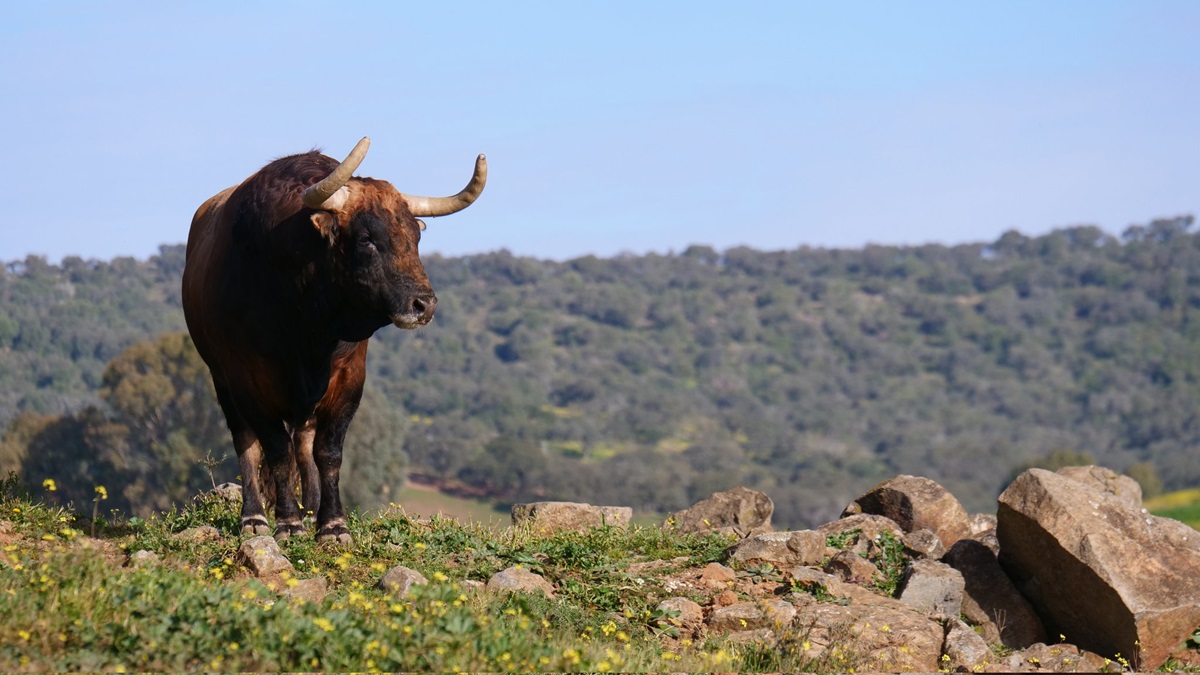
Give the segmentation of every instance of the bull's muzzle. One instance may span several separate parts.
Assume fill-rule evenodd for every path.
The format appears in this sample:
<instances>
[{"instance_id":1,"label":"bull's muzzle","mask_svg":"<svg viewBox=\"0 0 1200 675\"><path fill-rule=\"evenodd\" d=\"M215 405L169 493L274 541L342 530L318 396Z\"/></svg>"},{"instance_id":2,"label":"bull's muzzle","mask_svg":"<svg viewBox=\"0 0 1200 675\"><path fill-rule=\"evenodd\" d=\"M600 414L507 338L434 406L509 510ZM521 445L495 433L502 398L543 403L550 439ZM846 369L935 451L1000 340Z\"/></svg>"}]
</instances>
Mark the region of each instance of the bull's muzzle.
<instances>
[{"instance_id":1,"label":"bull's muzzle","mask_svg":"<svg viewBox=\"0 0 1200 675\"><path fill-rule=\"evenodd\" d=\"M436 310L437 298L432 292L413 296L409 301L403 312L392 316L392 322L396 327L404 329L412 329L428 324L432 319Z\"/></svg>"}]
</instances>

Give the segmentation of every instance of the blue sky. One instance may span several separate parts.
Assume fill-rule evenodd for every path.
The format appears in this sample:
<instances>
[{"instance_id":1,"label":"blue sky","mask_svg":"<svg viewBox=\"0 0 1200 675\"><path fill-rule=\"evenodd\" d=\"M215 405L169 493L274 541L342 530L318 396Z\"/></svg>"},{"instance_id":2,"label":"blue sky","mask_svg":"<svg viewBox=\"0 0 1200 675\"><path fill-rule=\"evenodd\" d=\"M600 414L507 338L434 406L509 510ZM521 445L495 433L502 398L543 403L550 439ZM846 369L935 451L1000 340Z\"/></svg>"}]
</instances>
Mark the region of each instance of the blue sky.
<instances>
[{"instance_id":1,"label":"blue sky","mask_svg":"<svg viewBox=\"0 0 1200 675\"><path fill-rule=\"evenodd\" d=\"M466 212L430 222L422 251L456 255L499 250L544 258L678 251L693 243L766 249L992 241L1011 228L1033 235L1066 225L1094 224L1116 234L1131 224L1200 210L1200 2L800 2L771 3L643 2L270 3L42 2L8 5L0 31L0 126L7 131L0 172L7 210L0 258L149 256L163 243L183 243L193 209L211 194L246 177L272 158L318 146L340 159L363 134L374 141L360 174L391 180L402 192L452 194L468 180L475 153L487 153L491 172L485 195Z\"/></svg>"}]
</instances>

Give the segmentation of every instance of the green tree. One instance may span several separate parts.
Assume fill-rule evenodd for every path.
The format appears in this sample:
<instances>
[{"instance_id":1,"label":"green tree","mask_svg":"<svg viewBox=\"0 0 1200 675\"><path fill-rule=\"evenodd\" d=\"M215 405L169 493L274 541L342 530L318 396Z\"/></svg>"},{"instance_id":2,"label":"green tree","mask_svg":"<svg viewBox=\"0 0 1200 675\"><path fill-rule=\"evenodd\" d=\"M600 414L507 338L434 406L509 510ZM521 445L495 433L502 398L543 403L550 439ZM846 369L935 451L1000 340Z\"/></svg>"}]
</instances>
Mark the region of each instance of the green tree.
<instances>
[{"instance_id":1,"label":"green tree","mask_svg":"<svg viewBox=\"0 0 1200 675\"><path fill-rule=\"evenodd\" d=\"M368 384L358 411L351 424L345 442L340 488L348 506L365 512L384 508L397 499L396 495L405 486L409 459L403 449L406 424L405 419L380 391Z\"/></svg>"}]
</instances>

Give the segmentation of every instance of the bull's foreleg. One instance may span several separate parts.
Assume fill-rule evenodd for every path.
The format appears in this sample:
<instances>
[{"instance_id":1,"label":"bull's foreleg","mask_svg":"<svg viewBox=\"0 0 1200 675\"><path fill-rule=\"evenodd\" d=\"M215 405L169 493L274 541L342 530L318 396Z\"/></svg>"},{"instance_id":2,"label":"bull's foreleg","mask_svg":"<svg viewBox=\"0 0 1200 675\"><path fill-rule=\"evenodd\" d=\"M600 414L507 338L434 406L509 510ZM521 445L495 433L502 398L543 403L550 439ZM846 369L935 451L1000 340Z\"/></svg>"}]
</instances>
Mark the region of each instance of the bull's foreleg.
<instances>
[{"instance_id":1,"label":"bull's foreleg","mask_svg":"<svg viewBox=\"0 0 1200 675\"><path fill-rule=\"evenodd\" d=\"M332 542L345 546L352 546L353 540L346 525L345 516L340 498L339 484L342 459L342 448L349 422L348 418L318 426L314 446L314 457L320 480L320 505L317 517L317 542Z\"/></svg>"}]
</instances>

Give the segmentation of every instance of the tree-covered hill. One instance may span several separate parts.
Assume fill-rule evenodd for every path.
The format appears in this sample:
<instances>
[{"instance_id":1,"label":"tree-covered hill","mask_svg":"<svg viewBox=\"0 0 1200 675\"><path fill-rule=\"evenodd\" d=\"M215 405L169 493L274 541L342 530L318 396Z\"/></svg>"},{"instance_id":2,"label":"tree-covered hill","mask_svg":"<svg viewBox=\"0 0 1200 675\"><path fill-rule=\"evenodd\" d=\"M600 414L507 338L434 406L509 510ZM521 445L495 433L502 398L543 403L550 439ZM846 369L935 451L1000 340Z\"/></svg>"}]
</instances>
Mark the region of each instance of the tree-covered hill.
<instances>
[{"instance_id":1,"label":"tree-covered hill","mask_svg":"<svg viewBox=\"0 0 1200 675\"><path fill-rule=\"evenodd\" d=\"M425 265L440 299L437 318L416 333L385 328L372 340L371 385L403 415L371 444L370 465L382 467L406 454L412 471L500 500L559 498L666 511L683 507L715 490L742 483L766 491L776 502L778 523L797 526L828 519L871 484L901 472L938 480L975 510L993 510L995 496L1016 467L1054 453L1087 453L1101 463L1177 488L1200 483L1200 240L1188 216L1130 228L1118 238L1093 227L1065 228L1037 238L1010 232L991 244L767 252L694 246L679 254L544 261L497 253L457 258L427 257ZM8 264L0 281L0 423L7 425L21 412L47 415L116 414L101 398L106 364L135 343L183 328L178 296L183 247L171 245L147 262L66 260L57 266L36 258ZM17 468L20 439L12 432L0 447L0 469Z\"/></svg>"}]
</instances>

